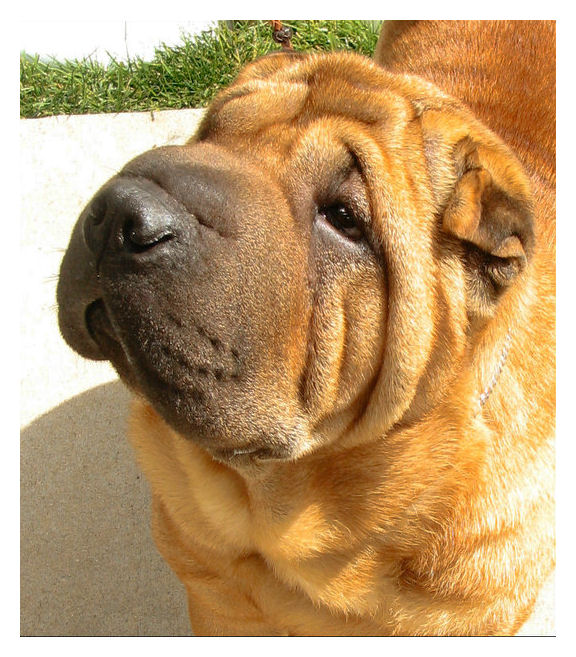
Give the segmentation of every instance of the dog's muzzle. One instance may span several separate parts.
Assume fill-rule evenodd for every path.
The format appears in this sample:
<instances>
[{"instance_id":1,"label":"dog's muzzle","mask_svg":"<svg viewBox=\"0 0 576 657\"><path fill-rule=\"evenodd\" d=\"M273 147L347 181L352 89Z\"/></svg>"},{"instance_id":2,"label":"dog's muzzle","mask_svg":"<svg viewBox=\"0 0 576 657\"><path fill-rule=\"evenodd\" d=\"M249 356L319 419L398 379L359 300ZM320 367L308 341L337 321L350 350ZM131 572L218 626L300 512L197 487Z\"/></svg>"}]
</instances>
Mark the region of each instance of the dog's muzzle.
<instances>
[{"instance_id":1,"label":"dog's muzzle","mask_svg":"<svg viewBox=\"0 0 576 657\"><path fill-rule=\"evenodd\" d=\"M80 355L92 359L113 359L117 352L110 340L116 337L113 319L106 316L106 299L114 298L117 305L129 279L140 289L145 300L147 286L158 285L159 270L170 271L181 262L192 268L198 252L199 226L195 213L186 207L187 199L193 204L210 203L218 193L204 191L210 187L205 178L213 174L200 167L184 174L176 159L182 150L168 147L140 156L102 187L84 209L75 227L62 263L57 294L60 327L63 337Z\"/></svg>"}]
</instances>

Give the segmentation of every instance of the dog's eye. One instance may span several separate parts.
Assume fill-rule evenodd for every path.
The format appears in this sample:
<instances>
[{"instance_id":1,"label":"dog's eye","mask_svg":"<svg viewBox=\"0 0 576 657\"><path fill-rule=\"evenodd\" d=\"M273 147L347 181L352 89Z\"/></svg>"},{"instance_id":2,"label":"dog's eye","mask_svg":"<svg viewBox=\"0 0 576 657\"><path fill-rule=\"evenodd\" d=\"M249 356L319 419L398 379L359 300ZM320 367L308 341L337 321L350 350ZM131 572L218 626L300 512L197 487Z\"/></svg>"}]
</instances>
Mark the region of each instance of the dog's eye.
<instances>
[{"instance_id":1,"label":"dog's eye","mask_svg":"<svg viewBox=\"0 0 576 657\"><path fill-rule=\"evenodd\" d=\"M318 209L318 215L326 221L335 229L350 240L355 241L362 239L363 235L362 230L353 214L346 206L339 204L322 207Z\"/></svg>"}]
</instances>

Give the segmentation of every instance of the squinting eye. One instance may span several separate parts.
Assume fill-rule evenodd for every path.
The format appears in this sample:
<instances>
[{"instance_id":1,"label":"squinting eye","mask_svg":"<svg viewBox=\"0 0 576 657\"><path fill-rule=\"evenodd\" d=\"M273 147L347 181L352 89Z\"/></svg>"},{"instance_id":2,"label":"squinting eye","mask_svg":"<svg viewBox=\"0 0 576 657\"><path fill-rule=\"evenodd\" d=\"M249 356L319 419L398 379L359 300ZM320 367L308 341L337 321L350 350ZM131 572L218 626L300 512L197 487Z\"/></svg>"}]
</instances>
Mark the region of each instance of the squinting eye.
<instances>
[{"instance_id":1,"label":"squinting eye","mask_svg":"<svg viewBox=\"0 0 576 657\"><path fill-rule=\"evenodd\" d=\"M363 232L352 212L343 205L338 204L330 206L322 207L318 209L318 215L324 218L333 228L352 241L357 241L363 238Z\"/></svg>"}]
</instances>

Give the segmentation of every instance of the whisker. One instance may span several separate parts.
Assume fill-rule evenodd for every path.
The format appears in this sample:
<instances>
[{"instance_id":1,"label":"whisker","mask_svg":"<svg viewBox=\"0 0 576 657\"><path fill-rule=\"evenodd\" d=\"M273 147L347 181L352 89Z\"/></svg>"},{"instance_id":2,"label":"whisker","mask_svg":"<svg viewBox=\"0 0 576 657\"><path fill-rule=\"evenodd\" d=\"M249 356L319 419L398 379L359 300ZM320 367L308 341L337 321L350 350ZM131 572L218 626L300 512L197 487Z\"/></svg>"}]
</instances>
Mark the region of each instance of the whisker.
<instances>
[{"instance_id":1,"label":"whisker","mask_svg":"<svg viewBox=\"0 0 576 657\"><path fill-rule=\"evenodd\" d=\"M49 283L58 282L59 278L59 274L52 274L44 277L43 282L45 283Z\"/></svg>"},{"instance_id":2,"label":"whisker","mask_svg":"<svg viewBox=\"0 0 576 657\"><path fill-rule=\"evenodd\" d=\"M107 165L103 165L103 169L108 171L113 175L118 175L121 171L121 169L118 169L114 167Z\"/></svg>"}]
</instances>

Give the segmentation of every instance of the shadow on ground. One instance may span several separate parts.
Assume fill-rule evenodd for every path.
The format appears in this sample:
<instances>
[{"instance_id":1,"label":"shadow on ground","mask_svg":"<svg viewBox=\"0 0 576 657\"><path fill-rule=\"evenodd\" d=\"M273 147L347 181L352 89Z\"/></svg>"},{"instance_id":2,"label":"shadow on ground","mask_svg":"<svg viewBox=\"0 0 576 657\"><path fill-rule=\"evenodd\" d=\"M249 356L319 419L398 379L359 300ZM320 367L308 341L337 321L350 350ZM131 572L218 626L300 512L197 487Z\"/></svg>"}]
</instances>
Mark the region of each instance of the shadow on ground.
<instances>
[{"instance_id":1,"label":"shadow on ground","mask_svg":"<svg viewBox=\"0 0 576 657\"><path fill-rule=\"evenodd\" d=\"M26 636L125 636L189 635L184 588L157 553L151 538L149 526L149 493L124 432L130 395L120 382L112 382L89 390L61 404L23 429L21 439L21 635Z\"/></svg>"}]
</instances>

